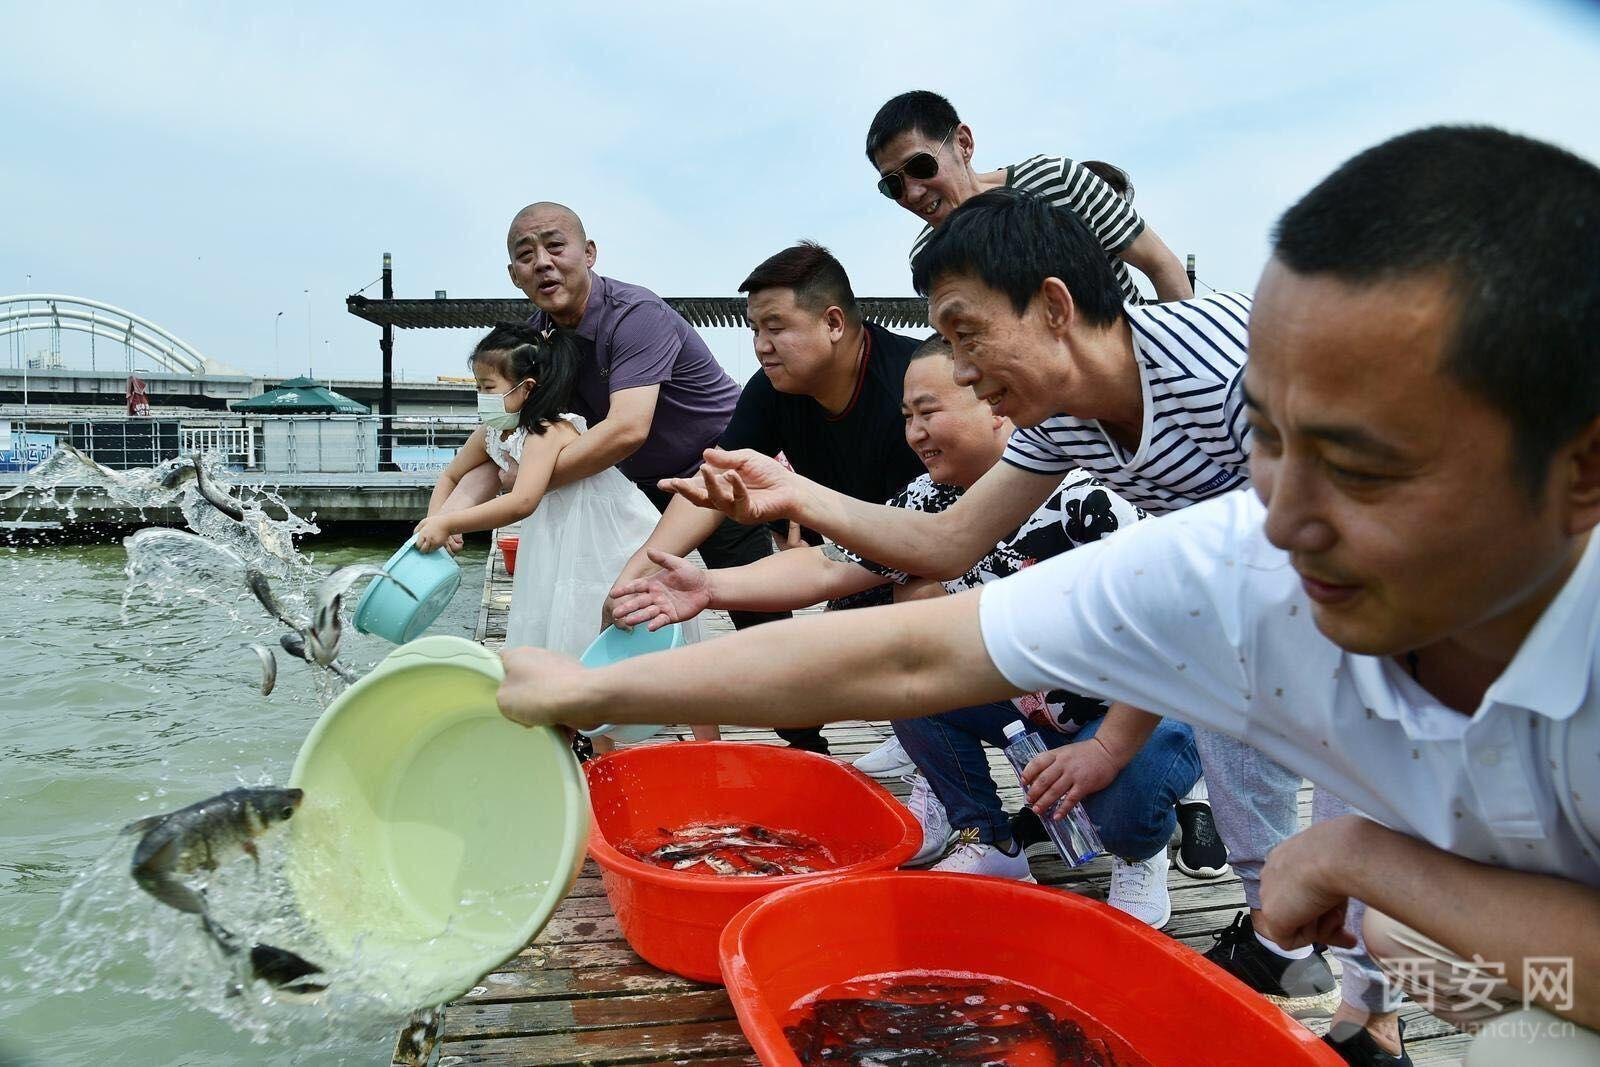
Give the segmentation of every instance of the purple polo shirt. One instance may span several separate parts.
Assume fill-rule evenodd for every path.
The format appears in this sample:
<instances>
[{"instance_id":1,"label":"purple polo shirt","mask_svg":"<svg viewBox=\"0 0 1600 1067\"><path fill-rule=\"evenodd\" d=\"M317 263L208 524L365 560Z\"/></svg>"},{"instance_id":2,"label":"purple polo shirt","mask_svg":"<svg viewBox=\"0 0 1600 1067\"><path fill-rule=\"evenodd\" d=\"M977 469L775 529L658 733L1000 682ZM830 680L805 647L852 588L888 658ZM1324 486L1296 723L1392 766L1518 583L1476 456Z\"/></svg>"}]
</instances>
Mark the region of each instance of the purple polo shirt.
<instances>
[{"instance_id":1,"label":"purple polo shirt","mask_svg":"<svg viewBox=\"0 0 1600 1067\"><path fill-rule=\"evenodd\" d=\"M586 358L579 371L572 408L592 425L608 417L612 392L653 385L660 386L650 433L637 452L616 465L629 479L651 487L660 478L688 476L700 468L703 451L717 443L730 419L740 393L737 383L722 369L696 331L658 296L644 288L591 273L591 291L575 334ZM539 310L528 321L541 329L550 325L547 316Z\"/></svg>"}]
</instances>

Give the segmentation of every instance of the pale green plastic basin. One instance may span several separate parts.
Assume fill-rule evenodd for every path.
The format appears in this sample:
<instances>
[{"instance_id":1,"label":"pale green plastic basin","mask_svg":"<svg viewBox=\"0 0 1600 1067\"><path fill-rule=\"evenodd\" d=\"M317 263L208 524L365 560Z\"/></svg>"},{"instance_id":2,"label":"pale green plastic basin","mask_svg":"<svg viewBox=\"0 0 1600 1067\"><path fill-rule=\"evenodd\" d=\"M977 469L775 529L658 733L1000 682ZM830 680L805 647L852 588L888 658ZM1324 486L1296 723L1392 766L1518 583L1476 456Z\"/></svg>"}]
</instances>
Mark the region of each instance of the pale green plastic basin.
<instances>
[{"instance_id":1,"label":"pale green plastic basin","mask_svg":"<svg viewBox=\"0 0 1600 1067\"><path fill-rule=\"evenodd\" d=\"M350 687L321 716L301 748L289 783L306 794L293 822L288 870L299 910L334 951L348 957L334 963L360 986L398 1006L420 1007L456 998L536 936L577 878L590 829L586 783L568 743L556 729L520 727L501 716L494 697L503 675L500 658L470 640L434 635L397 648L374 671Z\"/></svg>"}]
</instances>

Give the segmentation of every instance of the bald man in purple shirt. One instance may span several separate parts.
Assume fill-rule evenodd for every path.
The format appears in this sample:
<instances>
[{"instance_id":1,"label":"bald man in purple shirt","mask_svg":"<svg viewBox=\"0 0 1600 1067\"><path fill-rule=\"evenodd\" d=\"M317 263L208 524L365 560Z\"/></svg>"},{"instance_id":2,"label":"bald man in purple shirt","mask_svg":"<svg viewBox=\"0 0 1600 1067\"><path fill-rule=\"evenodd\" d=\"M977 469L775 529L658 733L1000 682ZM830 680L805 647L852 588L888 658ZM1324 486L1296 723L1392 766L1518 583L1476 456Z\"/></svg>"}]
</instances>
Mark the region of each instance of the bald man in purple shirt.
<instances>
[{"instance_id":1,"label":"bald man in purple shirt","mask_svg":"<svg viewBox=\"0 0 1600 1067\"><path fill-rule=\"evenodd\" d=\"M576 213L563 205L541 201L524 208L513 218L508 235L510 280L540 309L530 320L535 326L555 325L575 331L585 356L576 384L572 408L589 422L589 430L562 450L550 482L553 489L616 466L662 510L672 497L656 488L658 479L688 476L699 469L703 450L716 445L732 415L740 390L689 324L652 291L595 274L596 247ZM711 568L738 566L763 558L773 550L770 533L762 526L743 526L728 520L699 547L702 557ZM789 616L785 613L731 612L737 628Z\"/></svg>"}]
</instances>

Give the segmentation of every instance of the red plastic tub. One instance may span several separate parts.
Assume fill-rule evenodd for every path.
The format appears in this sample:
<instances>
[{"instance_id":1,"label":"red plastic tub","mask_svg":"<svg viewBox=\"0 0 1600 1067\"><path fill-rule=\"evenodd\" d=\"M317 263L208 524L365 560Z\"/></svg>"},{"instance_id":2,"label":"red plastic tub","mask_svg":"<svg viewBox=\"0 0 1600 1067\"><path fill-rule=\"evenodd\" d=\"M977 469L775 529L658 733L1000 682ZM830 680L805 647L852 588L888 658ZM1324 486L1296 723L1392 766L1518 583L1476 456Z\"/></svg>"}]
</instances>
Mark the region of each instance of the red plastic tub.
<instances>
[{"instance_id":1,"label":"red plastic tub","mask_svg":"<svg viewBox=\"0 0 1600 1067\"><path fill-rule=\"evenodd\" d=\"M514 575L516 557L520 541L519 536L513 535L505 535L498 538L498 545L501 551L507 575Z\"/></svg>"},{"instance_id":2,"label":"red plastic tub","mask_svg":"<svg viewBox=\"0 0 1600 1067\"><path fill-rule=\"evenodd\" d=\"M637 954L659 968L702 982L721 982L717 943L727 921L750 902L777 889L834 875L892 869L910 858L921 844L922 830L910 812L870 778L828 757L761 744L721 742L679 742L621 750L586 764L594 820L588 850L601 869L603 884L624 935ZM771 877L726 877L666 869L640 862L618 851L614 845L658 829L714 820L749 822L808 835L829 848L844 866L820 874Z\"/></svg>"},{"instance_id":3,"label":"red plastic tub","mask_svg":"<svg viewBox=\"0 0 1600 1067\"><path fill-rule=\"evenodd\" d=\"M994 976L1029 985L1065 1001L1119 1036L1156 1067L1235 1067L1239 1064L1342 1066L1342 1060L1310 1032L1196 952L1107 905L1060 890L973 875L895 872L816 880L762 897L729 922L719 943L723 977L743 1031L765 1067L794 1067L799 1063L782 1032L782 1019L798 1000L825 987L864 976L904 970L955 971Z\"/></svg>"}]
</instances>

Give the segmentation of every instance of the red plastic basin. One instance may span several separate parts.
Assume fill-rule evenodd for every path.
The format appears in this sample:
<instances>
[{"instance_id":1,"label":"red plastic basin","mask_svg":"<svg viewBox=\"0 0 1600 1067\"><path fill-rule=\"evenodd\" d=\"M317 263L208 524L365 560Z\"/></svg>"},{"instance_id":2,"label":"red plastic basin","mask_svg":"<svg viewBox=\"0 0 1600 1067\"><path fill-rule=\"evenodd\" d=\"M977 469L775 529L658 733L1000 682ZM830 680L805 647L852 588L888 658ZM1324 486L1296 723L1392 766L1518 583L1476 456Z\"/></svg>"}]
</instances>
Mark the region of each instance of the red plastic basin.
<instances>
[{"instance_id":1,"label":"red plastic basin","mask_svg":"<svg viewBox=\"0 0 1600 1067\"><path fill-rule=\"evenodd\" d=\"M1066 1001L1117 1034L1157 1067L1235 1067L1240 1064L1341 1066L1343 1061L1305 1028L1194 951L1107 905L1061 890L972 875L894 872L813 881L762 897L729 922L719 943L723 977L742 1028L765 1067L793 1067L799 1063L782 1032L782 1019L797 1000L824 987L863 976L905 970L959 971L995 976L1032 986Z\"/></svg>"},{"instance_id":2,"label":"red plastic basin","mask_svg":"<svg viewBox=\"0 0 1600 1067\"><path fill-rule=\"evenodd\" d=\"M721 742L678 742L621 750L586 764L593 817L588 851L600 867L604 886L625 938L639 956L660 968L701 982L721 982L717 942L728 920L752 901L777 889L834 875L891 869L906 861L921 846L922 830L912 814L870 778L828 757L760 744ZM779 877L725 877L659 868L628 857L613 846L658 829L714 820L755 823L808 835L827 847L843 865L835 871Z\"/></svg>"},{"instance_id":3,"label":"red plastic basin","mask_svg":"<svg viewBox=\"0 0 1600 1067\"><path fill-rule=\"evenodd\" d=\"M498 538L497 542L501 552L507 575L514 575L514 571L520 540L519 536L513 535L505 535Z\"/></svg>"}]
</instances>

